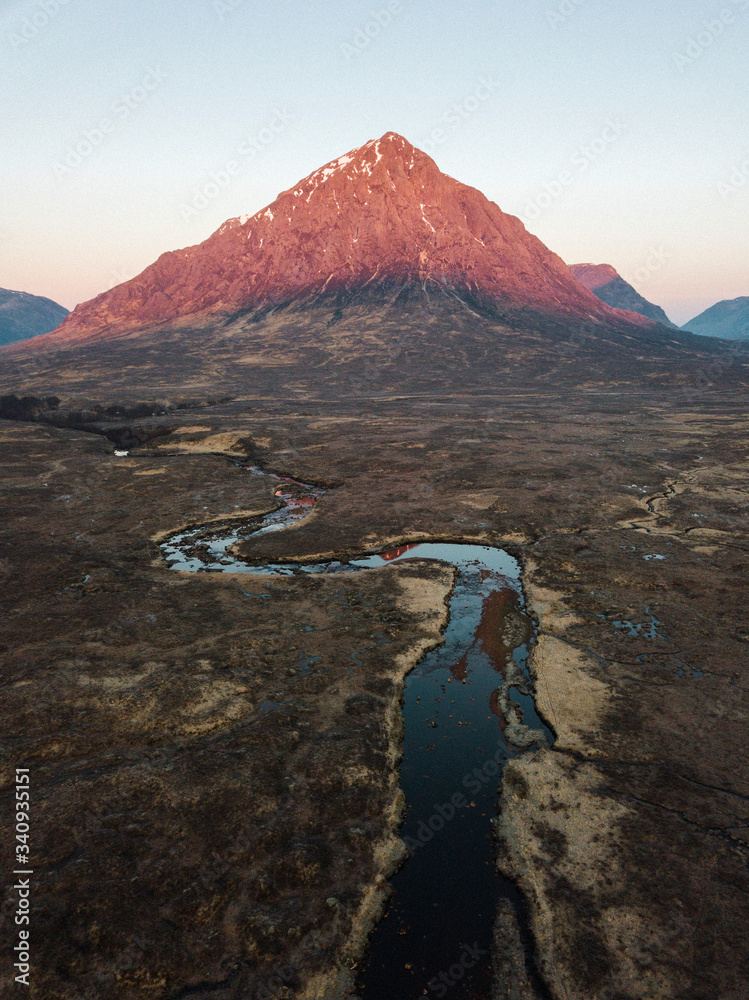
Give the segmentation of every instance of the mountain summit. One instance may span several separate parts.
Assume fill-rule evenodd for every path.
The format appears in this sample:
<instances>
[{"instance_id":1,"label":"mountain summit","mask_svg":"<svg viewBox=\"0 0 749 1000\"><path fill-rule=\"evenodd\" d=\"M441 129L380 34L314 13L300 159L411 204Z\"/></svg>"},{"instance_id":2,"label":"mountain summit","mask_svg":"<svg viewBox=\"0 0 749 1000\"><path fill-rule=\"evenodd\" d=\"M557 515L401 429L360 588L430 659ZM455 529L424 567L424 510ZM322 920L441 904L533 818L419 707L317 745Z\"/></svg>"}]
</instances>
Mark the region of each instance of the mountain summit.
<instances>
[{"instance_id":1,"label":"mountain summit","mask_svg":"<svg viewBox=\"0 0 749 1000\"><path fill-rule=\"evenodd\" d=\"M311 297L417 283L427 290L432 286L498 303L504 308L522 309L606 323L615 318L647 325L640 317L614 312L574 279L564 262L527 231L516 217L506 214L480 192L443 174L429 156L395 133L390 132L320 167L255 215L229 219L201 245L166 253L137 277L77 307L52 337L67 341L208 312L230 314Z\"/></svg>"}]
</instances>

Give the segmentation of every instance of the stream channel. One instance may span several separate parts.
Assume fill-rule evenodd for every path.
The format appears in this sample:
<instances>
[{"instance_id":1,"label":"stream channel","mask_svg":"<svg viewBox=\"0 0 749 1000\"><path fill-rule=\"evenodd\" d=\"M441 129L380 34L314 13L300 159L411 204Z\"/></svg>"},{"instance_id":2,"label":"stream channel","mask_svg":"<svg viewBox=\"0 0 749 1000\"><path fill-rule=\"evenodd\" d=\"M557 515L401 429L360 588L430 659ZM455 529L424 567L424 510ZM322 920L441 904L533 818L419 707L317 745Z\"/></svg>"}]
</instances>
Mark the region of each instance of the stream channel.
<instances>
[{"instance_id":1,"label":"stream channel","mask_svg":"<svg viewBox=\"0 0 749 1000\"><path fill-rule=\"evenodd\" d=\"M445 561L457 569L443 644L428 652L406 678L403 709L404 735L400 780L408 808L400 834L409 848L409 857L390 882L393 890L385 916L372 934L368 953L356 987L362 1000L414 1000L425 995L463 1000L483 1000L492 994L492 932L500 900L507 899L518 917L530 978L537 985L523 903L514 885L496 873L492 820L497 816L498 788L504 762L526 749L551 745L554 736L536 713L527 663L534 625L525 610L518 561L501 549L473 544L424 542L340 561L251 565L232 555L232 546L248 537L286 528L307 516L325 490L248 466L249 473L277 480L278 509L248 524L208 524L171 535L160 547L167 563L173 570L286 575L298 573L355 573L413 558Z\"/></svg>"}]
</instances>

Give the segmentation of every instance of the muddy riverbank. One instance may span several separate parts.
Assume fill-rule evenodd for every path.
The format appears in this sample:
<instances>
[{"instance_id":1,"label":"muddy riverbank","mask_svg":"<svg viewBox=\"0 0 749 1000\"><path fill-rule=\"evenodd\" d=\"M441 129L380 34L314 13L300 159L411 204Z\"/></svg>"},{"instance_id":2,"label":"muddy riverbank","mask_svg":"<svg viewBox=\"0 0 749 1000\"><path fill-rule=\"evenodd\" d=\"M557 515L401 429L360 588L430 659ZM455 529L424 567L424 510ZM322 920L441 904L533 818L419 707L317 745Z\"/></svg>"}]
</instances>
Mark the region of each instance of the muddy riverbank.
<instances>
[{"instance_id":1,"label":"muddy riverbank","mask_svg":"<svg viewBox=\"0 0 749 1000\"><path fill-rule=\"evenodd\" d=\"M522 900L514 884L497 876L494 863L493 820L498 806L498 786L505 764L524 750L553 746L553 734L537 714L527 662L534 635L531 621L525 613L518 561L498 548L457 543L432 542L405 544L382 552L311 563L282 562L257 564L243 560L235 551L238 542L289 528L309 517L325 490L246 466L246 472L267 477L281 506L251 522L220 526L213 522L170 536L159 544L167 564L175 571L262 575L359 573L413 559L434 561L452 567L455 574L442 644L419 662L403 684L402 719L394 724L393 760L400 761L398 784L404 798L405 819L397 852L407 860L390 885L393 897L368 944L364 964L357 976L359 993L372 1000L440 991L448 984L454 996L477 1000L490 994L493 978L508 979L509 969L491 952L499 909L510 906L515 924L523 928L526 974L537 983L534 946ZM298 669L304 673L320 658L303 658ZM363 666L357 655L352 653L353 668Z\"/></svg>"}]
</instances>

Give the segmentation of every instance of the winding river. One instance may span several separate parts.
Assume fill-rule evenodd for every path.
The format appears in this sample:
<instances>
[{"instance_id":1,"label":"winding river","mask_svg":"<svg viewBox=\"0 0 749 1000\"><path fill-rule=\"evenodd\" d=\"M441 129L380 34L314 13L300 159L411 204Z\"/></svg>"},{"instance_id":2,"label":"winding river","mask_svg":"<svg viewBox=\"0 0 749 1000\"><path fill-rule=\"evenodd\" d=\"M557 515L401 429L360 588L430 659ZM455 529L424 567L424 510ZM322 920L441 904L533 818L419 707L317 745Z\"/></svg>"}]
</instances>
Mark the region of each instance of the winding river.
<instances>
[{"instance_id":1,"label":"winding river","mask_svg":"<svg viewBox=\"0 0 749 1000\"><path fill-rule=\"evenodd\" d=\"M284 529L306 517L325 490L248 466L248 473L276 480L278 508L251 523L215 523L178 532L161 544L163 555L171 568L182 571L260 574L355 573L414 558L449 562L457 571L443 644L427 653L406 679L403 711L405 730L400 777L408 808L401 832L411 855L392 881L393 892L387 913L372 935L368 956L356 987L363 1000L414 1000L425 995L473 1000L490 996L492 975L492 934L497 908L503 896L514 906L529 954L522 903L514 886L496 874L491 820L496 817L501 770L507 759L529 747L550 745L554 738L536 712L526 663L534 629L525 609L518 561L501 549L481 545L438 542L417 543L341 561L253 565L240 560L231 550L246 537Z\"/></svg>"}]
</instances>

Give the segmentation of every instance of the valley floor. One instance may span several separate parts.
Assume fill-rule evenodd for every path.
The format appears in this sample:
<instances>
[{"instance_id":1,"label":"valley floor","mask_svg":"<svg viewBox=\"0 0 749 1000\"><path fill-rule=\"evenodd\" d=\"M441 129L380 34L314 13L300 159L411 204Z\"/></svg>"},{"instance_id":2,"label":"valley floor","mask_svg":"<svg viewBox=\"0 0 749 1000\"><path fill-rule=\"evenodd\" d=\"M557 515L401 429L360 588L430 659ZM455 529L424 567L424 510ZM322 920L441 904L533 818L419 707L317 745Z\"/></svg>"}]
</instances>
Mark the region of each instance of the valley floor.
<instances>
[{"instance_id":1,"label":"valley floor","mask_svg":"<svg viewBox=\"0 0 749 1000\"><path fill-rule=\"evenodd\" d=\"M1 915L2 995L52 1000L233 1000L240 997L343 998L384 895L384 879L398 862L397 705L404 672L440 635L452 574L439 563L405 563L350 577L262 577L174 573L162 561L157 541L172 530L231 515L258 515L277 504L269 481L246 474L237 459L330 487L307 521L244 543L244 555L261 560L351 554L426 538L473 541L502 546L522 560L526 598L540 631L532 657L538 707L558 737L552 749L529 752L507 766L498 800L498 866L519 885L527 901L540 976L554 1000L743 1000L749 993L749 675L747 603L749 560L749 461L745 391L604 392L583 390L336 401L253 398L131 422L166 431L121 458L102 434L0 420L3 473L0 572L5 600L0 647L3 713L2 812L10 820L16 767L28 768L31 782L32 988L13 984L11 954L17 939L10 889ZM532 998L535 994L514 944L516 929L506 914L498 941L512 972L496 985L498 998Z\"/></svg>"}]
</instances>

